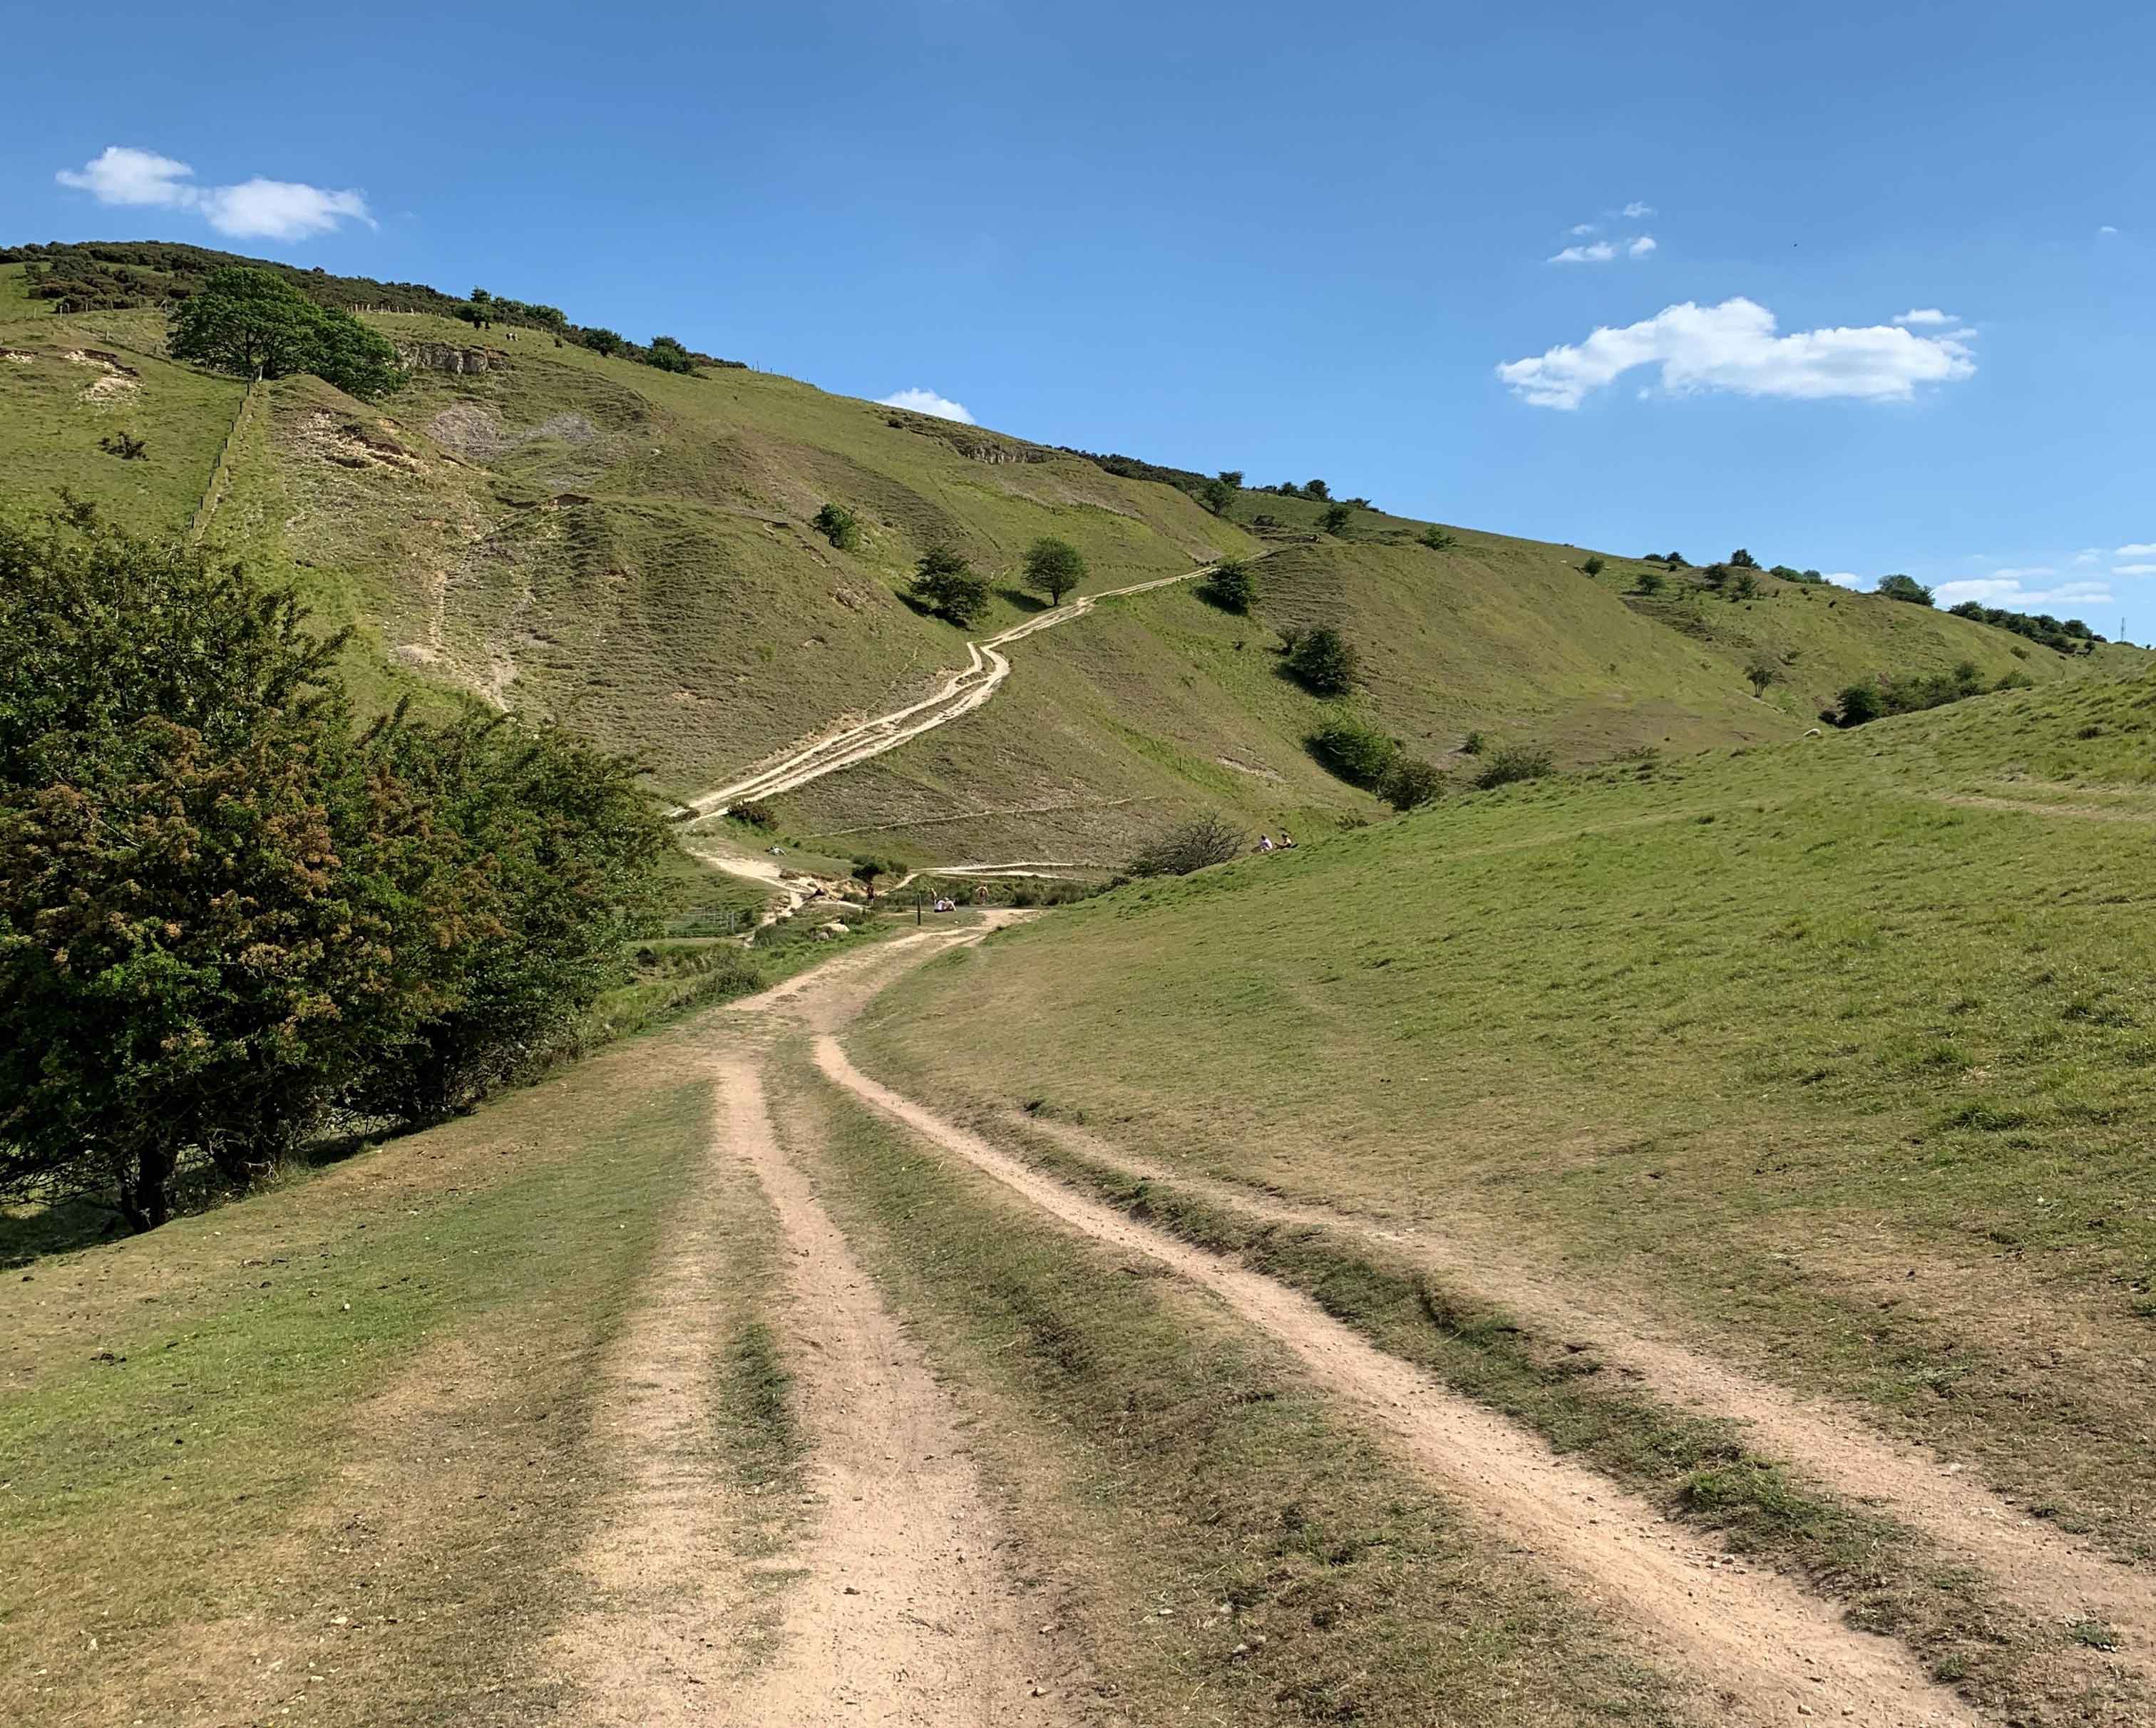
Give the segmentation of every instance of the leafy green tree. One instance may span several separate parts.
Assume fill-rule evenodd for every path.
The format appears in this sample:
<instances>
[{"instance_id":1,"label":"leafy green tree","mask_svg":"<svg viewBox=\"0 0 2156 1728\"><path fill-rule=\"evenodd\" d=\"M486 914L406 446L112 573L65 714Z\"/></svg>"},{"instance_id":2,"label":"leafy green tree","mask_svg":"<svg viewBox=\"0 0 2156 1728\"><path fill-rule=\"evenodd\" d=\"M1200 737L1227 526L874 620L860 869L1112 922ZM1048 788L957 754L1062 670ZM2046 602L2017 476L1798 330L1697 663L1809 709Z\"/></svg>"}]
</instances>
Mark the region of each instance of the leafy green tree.
<instances>
[{"instance_id":1,"label":"leafy green tree","mask_svg":"<svg viewBox=\"0 0 2156 1728\"><path fill-rule=\"evenodd\" d=\"M1896 573L1882 577L1876 585L1874 592L1885 597L1929 608L1934 604L1933 591L1905 574Z\"/></svg>"},{"instance_id":2,"label":"leafy green tree","mask_svg":"<svg viewBox=\"0 0 2156 1728\"><path fill-rule=\"evenodd\" d=\"M1204 506L1213 514L1224 516L1232 507L1237 495L1236 488L1217 478L1199 482L1198 495Z\"/></svg>"},{"instance_id":3,"label":"leafy green tree","mask_svg":"<svg viewBox=\"0 0 2156 1728\"><path fill-rule=\"evenodd\" d=\"M1327 723L1309 736L1308 748L1327 769L1351 784L1374 790L1383 787L1399 761L1399 746L1389 736L1361 720L1343 715Z\"/></svg>"},{"instance_id":4,"label":"leafy green tree","mask_svg":"<svg viewBox=\"0 0 2156 1728\"><path fill-rule=\"evenodd\" d=\"M1345 529L1352 517L1353 512L1347 505L1337 503L1330 505L1322 515L1320 526L1324 532L1337 536Z\"/></svg>"},{"instance_id":5,"label":"leafy green tree","mask_svg":"<svg viewBox=\"0 0 2156 1728\"><path fill-rule=\"evenodd\" d=\"M1652 569L1642 569L1637 577L1635 591L1642 595L1650 596L1659 594L1666 585L1666 578L1661 572Z\"/></svg>"},{"instance_id":6,"label":"leafy green tree","mask_svg":"<svg viewBox=\"0 0 2156 1728\"><path fill-rule=\"evenodd\" d=\"M1876 719L1887 711L1881 688L1874 683L1857 682L1845 687L1838 697L1838 711L1831 716L1838 726L1846 728L1856 727Z\"/></svg>"},{"instance_id":7,"label":"leafy green tree","mask_svg":"<svg viewBox=\"0 0 2156 1728\"><path fill-rule=\"evenodd\" d=\"M671 336L655 336L643 355L645 363L665 372L685 375L695 373L696 361L683 344Z\"/></svg>"},{"instance_id":8,"label":"leafy green tree","mask_svg":"<svg viewBox=\"0 0 2156 1728\"><path fill-rule=\"evenodd\" d=\"M1456 544L1456 537L1443 528L1433 525L1427 527L1419 537L1420 544L1431 550L1440 551L1449 550Z\"/></svg>"},{"instance_id":9,"label":"leafy green tree","mask_svg":"<svg viewBox=\"0 0 2156 1728\"><path fill-rule=\"evenodd\" d=\"M617 331L602 326L583 329L578 338L583 346L600 355L608 356L619 355L627 346L626 340Z\"/></svg>"},{"instance_id":10,"label":"leafy green tree","mask_svg":"<svg viewBox=\"0 0 2156 1728\"><path fill-rule=\"evenodd\" d=\"M973 624L987 609L989 594L986 582L972 572L968 559L945 546L932 547L919 561L911 592L933 613L963 628Z\"/></svg>"},{"instance_id":11,"label":"leafy green tree","mask_svg":"<svg viewBox=\"0 0 2156 1728\"><path fill-rule=\"evenodd\" d=\"M1779 662L1769 654L1762 651L1752 656L1746 667L1746 675L1753 688L1756 695L1763 695L1764 690L1779 679L1782 669Z\"/></svg>"},{"instance_id":12,"label":"leafy green tree","mask_svg":"<svg viewBox=\"0 0 2156 1728\"><path fill-rule=\"evenodd\" d=\"M1244 470L1220 470L1216 477L1219 482L1233 490L1239 490L1243 487L1245 478Z\"/></svg>"},{"instance_id":13,"label":"leafy green tree","mask_svg":"<svg viewBox=\"0 0 2156 1728\"><path fill-rule=\"evenodd\" d=\"M835 549L850 551L859 548L860 538L858 520L851 511L834 503L825 503L812 520L812 525Z\"/></svg>"},{"instance_id":14,"label":"leafy green tree","mask_svg":"<svg viewBox=\"0 0 2156 1728\"><path fill-rule=\"evenodd\" d=\"M1300 635L1286 659L1290 671L1311 690L1322 695L1345 695L1353 687L1359 672L1359 654L1334 628L1320 626Z\"/></svg>"},{"instance_id":15,"label":"leafy green tree","mask_svg":"<svg viewBox=\"0 0 2156 1728\"><path fill-rule=\"evenodd\" d=\"M1606 561L1598 555L1591 555L1582 562L1582 572L1591 578L1599 577L1606 567Z\"/></svg>"},{"instance_id":16,"label":"leafy green tree","mask_svg":"<svg viewBox=\"0 0 2156 1728\"><path fill-rule=\"evenodd\" d=\"M1258 585L1255 575L1247 561L1227 557L1218 561L1208 579L1203 591L1206 598L1229 613L1246 616L1258 601Z\"/></svg>"},{"instance_id":17,"label":"leafy green tree","mask_svg":"<svg viewBox=\"0 0 2156 1728\"><path fill-rule=\"evenodd\" d=\"M1025 557L1023 578L1029 587L1047 597L1052 605L1057 605L1083 581L1086 572L1086 561L1076 547L1054 536L1044 536L1033 542Z\"/></svg>"},{"instance_id":18,"label":"leafy green tree","mask_svg":"<svg viewBox=\"0 0 2156 1728\"><path fill-rule=\"evenodd\" d=\"M347 313L316 305L280 276L267 270L235 266L219 269L177 307L170 320L168 344L172 355L244 377L274 378L307 372L357 397L376 397L395 391L403 378L393 345Z\"/></svg>"},{"instance_id":19,"label":"leafy green tree","mask_svg":"<svg viewBox=\"0 0 2156 1728\"><path fill-rule=\"evenodd\" d=\"M1302 489L1302 495L1322 501L1330 499L1329 485L1322 479L1312 479L1305 483Z\"/></svg>"},{"instance_id":20,"label":"leafy green tree","mask_svg":"<svg viewBox=\"0 0 2156 1728\"><path fill-rule=\"evenodd\" d=\"M858 854L852 859L855 877L862 883L869 900L873 900L875 895L875 883L884 876L896 874L896 868L889 860L875 854Z\"/></svg>"},{"instance_id":21,"label":"leafy green tree","mask_svg":"<svg viewBox=\"0 0 2156 1728\"><path fill-rule=\"evenodd\" d=\"M1756 570L1759 567L1754 556L1746 549L1740 547L1732 553L1727 561L1733 568L1746 570Z\"/></svg>"}]
</instances>

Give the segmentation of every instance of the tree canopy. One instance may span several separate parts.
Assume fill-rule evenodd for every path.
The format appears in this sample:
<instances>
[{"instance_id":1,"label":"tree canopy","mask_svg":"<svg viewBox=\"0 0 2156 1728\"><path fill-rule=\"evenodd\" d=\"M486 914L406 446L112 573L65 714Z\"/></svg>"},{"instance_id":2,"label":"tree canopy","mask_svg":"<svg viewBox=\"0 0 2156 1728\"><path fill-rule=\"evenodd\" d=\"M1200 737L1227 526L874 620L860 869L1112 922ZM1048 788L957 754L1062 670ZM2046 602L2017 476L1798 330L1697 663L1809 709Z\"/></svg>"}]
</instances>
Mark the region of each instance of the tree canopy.
<instances>
[{"instance_id":1,"label":"tree canopy","mask_svg":"<svg viewBox=\"0 0 2156 1728\"><path fill-rule=\"evenodd\" d=\"M624 962L624 936L645 916L666 834L625 761L497 718L426 725L401 715L360 729L335 672L342 638L312 634L292 591L259 589L239 567L99 526L86 510L32 523L0 518L0 1198L88 1192L111 1199L139 1228L165 1221L177 1181L192 1169L243 1183L273 1166L341 1104L408 1116L467 1103L585 1008Z\"/></svg>"},{"instance_id":2,"label":"tree canopy","mask_svg":"<svg viewBox=\"0 0 2156 1728\"><path fill-rule=\"evenodd\" d=\"M1043 536L1033 543L1025 557L1024 573L1026 586L1046 596L1053 605L1060 605L1065 596L1075 588L1086 575L1086 560L1077 548L1054 536Z\"/></svg>"},{"instance_id":3,"label":"tree canopy","mask_svg":"<svg viewBox=\"0 0 2156 1728\"><path fill-rule=\"evenodd\" d=\"M274 378L302 372L312 374L356 397L376 397L393 392L404 380L393 344L348 313L318 305L270 271L243 267L218 269L172 314L168 341L172 356L245 377Z\"/></svg>"},{"instance_id":4,"label":"tree canopy","mask_svg":"<svg viewBox=\"0 0 2156 1728\"><path fill-rule=\"evenodd\" d=\"M989 596L986 582L972 572L968 560L947 547L939 546L930 549L919 561L912 586L913 595L935 613L963 628L970 626L987 608Z\"/></svg>"}]
</instances>

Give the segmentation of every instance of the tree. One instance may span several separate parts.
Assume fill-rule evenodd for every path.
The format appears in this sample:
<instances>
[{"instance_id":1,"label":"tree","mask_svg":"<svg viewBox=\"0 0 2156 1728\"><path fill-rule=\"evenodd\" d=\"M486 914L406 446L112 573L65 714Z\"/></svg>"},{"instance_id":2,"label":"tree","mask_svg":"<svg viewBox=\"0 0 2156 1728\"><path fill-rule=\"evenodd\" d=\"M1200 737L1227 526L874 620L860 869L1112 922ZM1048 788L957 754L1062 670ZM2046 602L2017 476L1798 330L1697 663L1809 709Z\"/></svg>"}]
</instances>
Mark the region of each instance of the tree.
<instances>
[{"instance_id":1,"label":"tree","mask_svg":"<svg viewBox=\"0 0 2156 1728\"><path fill-rule=\"evenodd\" d=\"M627 345L626 341L619 333L606 327L589 327L582 331L578 339L584 346L603 356L611 356L619 354Z\"/></svg>"},{"instance_id":2,"label":"tree","mask_svg":"<svg viewBox=\"0 0 2156 1728\"><path fill-rule=\"evenodd\" d=\"M1746 667L1746 676L1754 690L1755 696L1763 696L1764 690L1778 680L1781 673L1780 664L1773 656L1763 651L1752 655Z\"/></svg>"},{"instance_id":3,"label":"tree","mask_svg":"<svg viewBox=\"0 0 2156 1728\"><path fill-rule=\"evenodd\" d=\"M1256 603L1258 594L1257 578L1248 563L1241 559L1226 558L1217 562L1204 588L1204 597L1225 611L1240 615L1246 615Z\"/></svg>"},{"instance_id":4,"label":"tree","mask_svg":"<svg viewBox=\"0 0 2156 1728\"><path fill-rule=\"evenodd\" d=\"M1399 744L1388 735L1360 720L1342 715L1317 730L1307 739L1308 748L1328 770L1353 785L1374 790L1383 787L1399 761Z\"/></svg>"},{"instance_id":5,"label":"tree","mask_svg":"<svg viewBox=\"0 0 2156 1728\"><path fill-rule=\"evenodd\" d=\"M852 512L834 503L825 503L812 520L812 526L823 535L834 549L850 551L858 549L860 539L858 520Z\"/></svg>"},{"instance_id":6,"label":"tree","mask_svg":"<svg viewBox=\"0 0 2156 1728\"><path fill-rule=\"evenodd\" d=\"M1035 541L1026 553L1023 578L1029 587L1046 596L1052 605L1060 605L1066 595L1074 590L1086 575L1086 560L1077 548L1058 538L1045 536Z\"/></svg>"},{"instance_id":7,"label":"tree","mask_svg":"<svg viewBox=\"0 0 2156 1728\"><path fill-rule=\"evenodd\" d=\"M1431 550L1440 551L1450 549L1456 544L1455 536L1442 528L1433 525L1427 527L1419 537L1420 544Z\"/></svg>"},{"instance_id":8,"label":"tree","mask_svg":"<svg viewBox=\"0 0 2156 1728\"><path fill-rule=\"evenodd\" d=\"M1237 494L1236 488L1222 479L1213 479L1199 482L1198 495L1204 506L1213 514L1224 516L1235 503Z\"/></svg>"},{"instance_id":9,"label":"tree","mask_svg":"<svg viewBox=\"0 0 2156 1728\"><path fill-rule=\"evenodd\" d=\"M1755 558L1748 550L1740 547L1732 553L1727 561L1732 567L1747 570L1756 570L1759 567Z\"/></svg>"},{"instance_id":10,"label":"tree","mask_svg":"<svg viewBox=\"0 0 2156 1728\"><path fill-rule=\"evenodd\" d=\"M1132 876L1186 875L1197 869L1232 860L1240 854L1246 836L1218 813L1210 813L1183 823L1155 838L1132 859L1128 868Z\"/></svg>"},{"instance_id":11,"label":"tree","mask_svg":"<svg viewBox=\"0 0 2156 1728\"><path fill-rule=\"evenodd\" d=\"M275 378L308 372L356 397L377 397L397 389L403 378L393 345L346 312L318 305L274 272L246 267L230 267L214 271L201 289L182 301L171 317L167 344L174 358L190 360L243 377Z\"/></svg>"},{"instance_id":12,"label":"tree","mask_svg":"<svg viewBox=\"0 0 2156 1728\"><path fill-rule=\"evenodd\" d=\"M1330 505L1321 516L1321 526L1325 533L1339 536L1349 522L1353 513L1346 505L1336 503Z\"/></svg>"},{"instance_id":13,"label":"tree","mask_svg":"<svg viewBox=\"0 0 2156 1728\"><path fill-rule=\"evenodd\" d=\"M1291 481L1280 483L1274 490L1281 495L1286 497L1298 497L1302 495L1301 487L1296 483Z\"/></svg>"},{"instance_id":14,"label":"tree","mask_svg":"<svg viewBox=\"0 0 2156 1728\"><path fill-rule=\"evenodd\" d=\"M1345 695L1353 686L1359 670L1359 654L1334 628L1321 626L1299 636L1286 659L1290 671L1312 691L1323 695Z\"/></svg>"},{"instance_id":15,"label":"tree","mask_svg":"<svg viewBox=\"0 0 2156 1728\"><path fill-rule=\"evenodd\" d=\"M882 877L895 873L893 865L886 859L873 854L855 854L852 860L855 877L862 883L868 899L872 901L875 897L875 883Z\"/></svg>"},{"instance_id":16,"label":"tree","mask_svg":"<svg viewBox=\"0 0 2156 1728\"><path fill-rule=\"evenodd\" d=\"M1330 499L1329 488L1327 482L1318 478L1306 481L1302 489L1302 495L1309 498L1322 501Z\"/></svg>"},{"instance_id":17,"label":"tree","mask_svg":"<svg viewBox=\"0 0 2156 1728\"><path fill-rule=\"evenodd\" d=\"M1581 567L1583 572L1591 578L1598 577L1606 567L1606 561L1598 555L1591 555L1584 561Z\"/></svg>"},{"instance_id":18,"label":"tree","mask_svg":"<svg viewBox=\"0 0 2156 1728\"><path fill-rule=\"evenodd\" d=\"M1875 586L1875 592L1887 598L1929 608L1934 605L1933 591L1905 574L1895 573L1882 577Z\"/></svg>"},{"instance_id":19,"label":"tree","mask_svg":"<svg viewBox=\"0 0 2156 1728\"><path fill-rule=\"evenodd\" d=\"M644 355L644 362L664 372L685 375L694 374L696 362L690 352L675 337L662 335L654 336Z\"/></svg>"},{"instance_id":20,"label":"tree","mask_svg":"<svg viewBox=\"0 0 2156 1728\"><path fill-rule=\"evenodd\" d=\"M1653 596L1660 593L1666 585L1666 578L1661 572L1651 569L1642 569L1636 578L1635 592L1645 596Z\"/></svg>"},{"instance_id":21,"label":"tree","mask_svg":"<svg viewBox=\"0 0 2156 1728\"><path fill-rule=\"evenodd\" d=\"M1216 477L1221 484L1239 491L1243 487L1245 478L1244 470L1220 470Z\"/></svg>"},{"instance_id":22,"label":"tree","mask_svg":"<svg viewBox=\"0 0 2156 1728\"><path fill-rule=\"evenodd\" d=\"M945 546L931 548L919 561L912 586L913 595L935 613L963 628L968 627L986 610L989 599L987 583L972 573L968 559Z\"/></svg>"},{"instance_id":23,"label":"tree","mask_svg":"<svg viewBox=\"0 0 2156 1728\"><path fill-rule=\"evenodd\" d=\"M1681 553L1674 550L1665 555L1663 561L1672 568L1679 568L1688 567L1687 561Z\"/></svg>"},{"instance_id":24,"label":"tree","mask_svg":"<svg viewBox=\"0 0 2156 1728\"><path fill-rule=\"evenodd\" d=\"M1838 712L1830 715L1838 726L1846 728L1858 726L1876 719L1887 711L1881 691L1876 684L1859 681L1845 687L1838 697Z\"/></svg>"}]
</instances>

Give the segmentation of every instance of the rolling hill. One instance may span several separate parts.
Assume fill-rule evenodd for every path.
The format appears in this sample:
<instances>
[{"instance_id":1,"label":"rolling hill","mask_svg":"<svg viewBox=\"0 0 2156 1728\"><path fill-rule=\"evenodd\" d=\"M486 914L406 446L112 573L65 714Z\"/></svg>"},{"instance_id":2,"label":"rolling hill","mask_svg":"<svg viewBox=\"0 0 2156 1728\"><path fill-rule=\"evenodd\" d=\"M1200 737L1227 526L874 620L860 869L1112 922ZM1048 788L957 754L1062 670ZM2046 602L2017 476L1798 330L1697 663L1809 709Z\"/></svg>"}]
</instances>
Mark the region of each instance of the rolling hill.
<instances>
[{"instance_id":1,"label":"rolling hill","mask_svg":"<svg viewBox=\"0 0 2156 1728\"><path fill-rule=\"evenodd\" d=\"M1974 664L1986 684L2013 671L2046 681L2077 667L1994 628L1884 599L1759 577L1756 598L1727 602L1680 572L1659 596L1637 592L1641 564L1614 556L1591 578L1581 550L1457 529L1444 551L1419 543L1423 524L1358 507L1337 536L1321 532L1318 501L1241 490L1219 515L1143 464L1102 461L715 361L685 377L589 350L542 321L471 327L430 290L292 274L311 293L359 305L405 355L411 382L382 404L363 403L304 376L247 388L164 358L160 290L183 291L189 248L121 248L82 300L49 299L53 261L0 264L0 452L15 500L36 504L64 487L138 529L177 530L198 518L208 543L301 582L322 622L357 627L353 679L377 700L449 692L560 721L645 758L662 792L687 798L829 726L916 700L966 658L966 635L911 605L902 592L917 557L936 544L963 551L995 589L983 636L1034 614L1014 575L1027 545L1050 533L1082 549L1094 591L1194 572L1220 555L1260 558L1261 602L1249 618L1219 612L1186 582L1101 606L1080 626L1029 637L993 705L896 752L787 795L784 824L806 840L877 845L912 861L1039 855L1111 863L1176 813L1216 806L1255 824L1318 824L1383 808L1313 761L1304 743L1325 708L1281 674L1276 631L1328 622L1364 655L1361 710L1417 752L1452 766L1470 732L1546 745L1572 766L1649 745L1677 751L1794 736L1850 679ZM853 510L866 530L858 551L838 551L809 523L826 501ZM147 441L144 460L121 460L99 445L121 428ZM1755 698L1745 669L1764 654L1778 680Z\"/></svg>"}]
</instances>

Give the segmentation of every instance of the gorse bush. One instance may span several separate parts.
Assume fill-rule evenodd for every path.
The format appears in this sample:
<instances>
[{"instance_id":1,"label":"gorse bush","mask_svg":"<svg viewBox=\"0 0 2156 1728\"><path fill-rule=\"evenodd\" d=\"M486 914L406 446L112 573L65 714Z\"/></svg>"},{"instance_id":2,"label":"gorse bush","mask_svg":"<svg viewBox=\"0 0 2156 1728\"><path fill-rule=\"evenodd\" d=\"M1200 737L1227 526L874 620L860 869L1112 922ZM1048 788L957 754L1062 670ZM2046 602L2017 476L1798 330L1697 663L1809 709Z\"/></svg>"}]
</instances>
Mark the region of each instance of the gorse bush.
<instances>
[{"instance_id":1,"label":"gorse bush","mask_svg":"<svg viewBox=\"0 0 2156 1728\"><path fill-rule=\"evenodd\" d=\"M1479 790L1491 790L1505 785L1547 777L1554 772L1553 755L1548 747L1523 745L1506 746L1486 755L1473 782Z\"/></svg>"},{"instance_id":2,"label":"gorse bush","mask_svg":"<svg viewBox=\"0 0 2156 1728\"><path fill-rule=\"evenodd\" d=\"M1258 587L1255 576L1247 561L1234 558L1224 558L1217 564L1200 591L1204 597L1224 610L1237 615L1246 615L1257 602Z\"/></svg>"},{"instance_id":3,"label":"gorse bush","mask_svg":"<svg viewBox=\"0 0 2156 1728\"><path fill-rule=\"evenodd\" d=\"M1359 653L1332 627L1320 627L1295 634L1291 639L1283 632L1283 639L1287 644L1286 664L1291 673L1312 691L1322 695L1341 695L1353 689L1359 673Z\"/></svg>"},{"instance_id":4,"label":"gorse bush","mask_svg":"<svg viewBox=\"0 0 2156 1728\"><path fill-rule=\"evenodd\" d=\"M195 1162L243 1182L274 1165L342 1103L413 1115L467 1100L583 1012L624 964L624 936L647 916L666 836L627 762L500 720L432 726L400 716L360 731L334 670L343 638L311 635L293 592L259 589L238 567L104 528L80 510L32 524L0 519L0 1197L89 1192L112 1199L139 1228L165 1221L176 1176Z\"/></svg>"},{"instance_id":5,"label":"gorse bush","mask_svg":"<svg viewBox=\"0 0 2156 1728\"><path fill-rule=\"evenodd\" d=\"M835 504L825 503L812 520L812 525L834 549L850 551L857 549L861 542L858 520L852 511Z\"/></svg>"}]
</instances>

